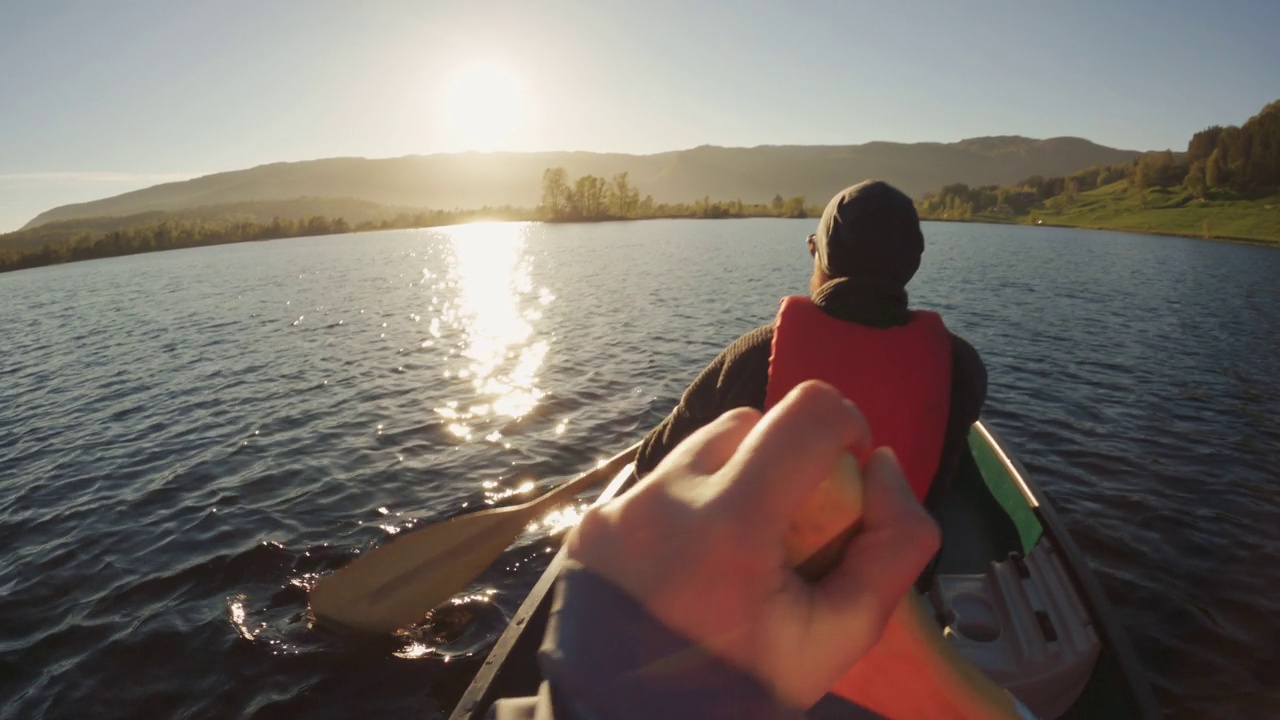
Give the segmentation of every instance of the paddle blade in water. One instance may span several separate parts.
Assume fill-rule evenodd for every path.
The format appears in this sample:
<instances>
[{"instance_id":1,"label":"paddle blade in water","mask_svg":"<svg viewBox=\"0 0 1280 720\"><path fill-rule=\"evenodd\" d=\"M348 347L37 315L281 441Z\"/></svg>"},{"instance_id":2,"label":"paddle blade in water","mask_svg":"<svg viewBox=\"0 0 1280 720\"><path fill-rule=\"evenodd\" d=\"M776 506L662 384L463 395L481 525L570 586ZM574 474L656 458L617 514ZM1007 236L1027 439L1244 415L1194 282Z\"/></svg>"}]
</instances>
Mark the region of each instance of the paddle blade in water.
<instances>
[{"instance_id":1,"label":"paddle blade in water","mask_svg":"<svg viewBox=\"0 0 1280 720\"><path fill-rule=\"evenodd\" d=\"M315 618L370 632L388 633L421 620L425 614L464 588L495 561L529 522L536 508L523 505L465 515L421 528L371 551L332 575L320 579L309 595L309 603Z\"/></svg>"},{"instance_id":2,"label":"paddle blade in water","mask_svg":"<svg viewBox=\"0 0 1280 720\"><path fill-rule=\"evenodd\" d=\"M423 619L426 613L461 591L494 562L531 520L557 504L571 500L576 494L605 481L626 468L640 447L638 442L604 463L534 500L521 505L464 515L418 529L370 552L331 575L320 579L309 595L310 608L317 619L376 633L388 633Z\"/></svg>"}]
</instances>

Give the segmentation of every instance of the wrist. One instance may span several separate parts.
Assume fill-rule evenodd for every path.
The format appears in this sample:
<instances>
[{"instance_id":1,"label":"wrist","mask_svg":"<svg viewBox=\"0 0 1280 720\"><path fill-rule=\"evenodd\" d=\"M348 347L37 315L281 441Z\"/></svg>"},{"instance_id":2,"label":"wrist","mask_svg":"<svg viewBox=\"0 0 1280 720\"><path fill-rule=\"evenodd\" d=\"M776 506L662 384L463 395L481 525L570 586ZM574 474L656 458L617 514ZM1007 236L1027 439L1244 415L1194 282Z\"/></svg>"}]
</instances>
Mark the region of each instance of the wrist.
<instances>
[{"instance_id":1,"label":"wrist","mask_svg":"<svg viewBox=\"0 0 1280 720\"><path fill-rule=\"evenodd\" d=\"M757 719L801 716L781 704L754 675L729 664L656 619L626 591L590 569L572 561L567 564L558 585L551 618L539 657L544 675L556 693L568 699L587 716L605 718L694 717L712 716Z\"/></svg>"}]
</instances>

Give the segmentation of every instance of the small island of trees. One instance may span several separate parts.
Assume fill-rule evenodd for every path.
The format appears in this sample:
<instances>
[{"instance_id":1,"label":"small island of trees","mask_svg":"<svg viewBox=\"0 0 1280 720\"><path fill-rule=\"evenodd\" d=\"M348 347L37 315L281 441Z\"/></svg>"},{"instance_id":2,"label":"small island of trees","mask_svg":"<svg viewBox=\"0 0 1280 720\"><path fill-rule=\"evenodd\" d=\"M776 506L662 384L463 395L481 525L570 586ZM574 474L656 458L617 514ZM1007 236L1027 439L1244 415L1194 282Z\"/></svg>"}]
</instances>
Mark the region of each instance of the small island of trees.
<instances>
[{"instance_id":1,"label":"small island of trees","mask_svg":"<svg viewBox=\"0 0 1280 720\"><path fill-rule=\"evenodd\" d=\"M704 197L691 203L657 203L650 194L640 198L640 191L632 185L626 172L615 174L611 180L587 174L570 183L567 171L563 167L547 168L543 174L541 201L538 211L540 218L554 222L564 222L664 218L725 218L770 217L805 218L821 213L821 207L807 206L804 195L786 199L777 194L770 203L745 203L741 200L723 201Z\"/></svg>"}]
</instances>

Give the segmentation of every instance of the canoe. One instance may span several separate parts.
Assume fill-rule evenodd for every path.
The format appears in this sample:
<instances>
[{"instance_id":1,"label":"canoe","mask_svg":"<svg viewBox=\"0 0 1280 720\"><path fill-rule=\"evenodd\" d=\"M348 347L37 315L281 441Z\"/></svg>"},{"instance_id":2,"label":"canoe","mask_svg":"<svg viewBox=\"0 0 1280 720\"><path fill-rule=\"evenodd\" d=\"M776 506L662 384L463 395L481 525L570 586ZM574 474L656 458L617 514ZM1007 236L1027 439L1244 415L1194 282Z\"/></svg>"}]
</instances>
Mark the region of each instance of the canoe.
<instances>
[{"instance_id":1,"label":"canoe","mask_svg":"<svg viewBox=\"0 0 1280 720\"><path fill-rule=\"evenodd\" d=\"M944 540L927 597L946 640L997 684L1009 690L1041 718L1138 718L1155 720L1161 716L1152 691L1106 595L1049 502L996 433L980 421L972 427L968 445L940 514ZM535 657L544 634L554 584L564 559L558 554L518 610L450 716L452 720L479 720L497 699L535 695L541 681ZM629 468L615 478L596 502L606 502L623 490L632 479Z\"/></svg>"}]
</instances>

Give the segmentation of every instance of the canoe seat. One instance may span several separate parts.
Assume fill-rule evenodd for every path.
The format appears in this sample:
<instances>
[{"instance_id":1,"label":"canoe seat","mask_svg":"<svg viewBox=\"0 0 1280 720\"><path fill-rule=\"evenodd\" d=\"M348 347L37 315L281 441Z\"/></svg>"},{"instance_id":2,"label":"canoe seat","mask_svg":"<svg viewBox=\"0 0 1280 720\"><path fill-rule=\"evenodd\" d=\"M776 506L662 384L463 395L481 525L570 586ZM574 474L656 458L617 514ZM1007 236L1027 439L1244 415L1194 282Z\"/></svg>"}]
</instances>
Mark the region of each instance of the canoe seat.
<instances>
[{"instance_id":1,"label":"canoe seat","mask_svg":"<svg viewBox=\"0 0 1280 720\"><path fill-rule=\"evenodd\" d=\"M1102 647L1085 607L1048 538L1042 538L1028 554L1012 553L1001 562L992 562L984 574L943 574L936 576L928 596L946 637L967 660L981 669L994 682L1012 693L1041 719L1057 718L1069 710L1088 682Z\"/></svg>"}]
</instances>

